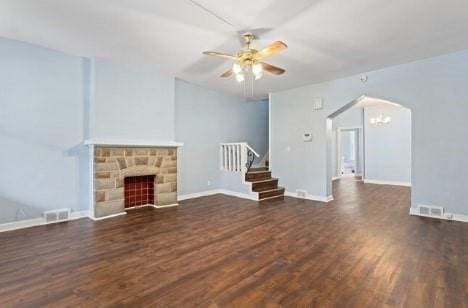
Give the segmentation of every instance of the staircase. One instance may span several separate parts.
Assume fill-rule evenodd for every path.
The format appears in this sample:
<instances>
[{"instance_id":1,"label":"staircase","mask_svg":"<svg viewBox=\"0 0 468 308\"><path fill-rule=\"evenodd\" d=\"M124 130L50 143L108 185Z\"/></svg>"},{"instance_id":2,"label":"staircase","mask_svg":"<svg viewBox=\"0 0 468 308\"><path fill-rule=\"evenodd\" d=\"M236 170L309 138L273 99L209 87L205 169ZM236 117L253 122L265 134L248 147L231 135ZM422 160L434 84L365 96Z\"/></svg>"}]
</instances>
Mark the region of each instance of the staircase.
<instances>
[{"instance_id":1,"label":"staircase","mask_svg":"<svg viewBox=\"0 0 468 308\"><path fill-rule=\"evenodd\" d=\"M260 201L272 199L283 199L284 197L285 188L278 186L278 178L272 178L270 169L269 171L267 167L261 167L259 168L250 168L245 175L245 181L251 183L251 187L252 191L258 193L258 200Z\"/></svg>"},{"instance_id":2,"label":"staircase","mask_svg":"<svg viewBox=\"0 0 468 308\"><path fill-rule=\"evenodd\" d=\"M260 156L246 143L222 143L220 146L220 152L221 170L223 171L241 173L243 182L249 186L249 198L259 201L274 199L284 199L285 188L279 187L277 178L272 178L272 174L268 167L251 167L255 158ZM268 161L264 164L268 166Z\"/></svg>"}]
</instances>

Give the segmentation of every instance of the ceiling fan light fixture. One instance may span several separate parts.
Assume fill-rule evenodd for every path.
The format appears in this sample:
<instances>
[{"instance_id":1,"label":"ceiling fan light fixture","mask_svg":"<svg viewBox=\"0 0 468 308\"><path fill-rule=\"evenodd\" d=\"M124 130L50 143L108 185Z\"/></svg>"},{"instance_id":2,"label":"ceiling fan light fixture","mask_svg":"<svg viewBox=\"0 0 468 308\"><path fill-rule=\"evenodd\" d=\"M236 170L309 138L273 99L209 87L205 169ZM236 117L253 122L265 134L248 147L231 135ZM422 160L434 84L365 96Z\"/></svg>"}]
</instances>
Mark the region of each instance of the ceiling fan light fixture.
<instances>
[{"instance_id":1,"label":"ceiling fan light fixture","mask_svg":"<svg viewBox=\"0 0 468 308\"><path fill-rule=\"evenodd\" d=\"M260 63L256 63L252 65L252 73L256 76L260 74L262 74L263 70L263 68L261 64Z\"/></svg>"},{"instance_id":2,"label":"ceiling fan light fixture","mask_svg":"<svg viewBox=\"0 0 468 308\"><path fill-rule=\"evenodd\" d=\"M244 75L241 73L239 73L235 75L236 81L239 83L243 82L245 79Z\"/></svg>"},{"instance_id":3,"label":"ceiling fan light fixture","mask_svg":"<svg viewBox=\"0 0 468 308\"><path fill-rule=\"evenodd\" d=\"M223 78L231 77L233 75L238 83L244 82L247 80L252 89L253 94L253 81L261 79L265 72L278 76L284 74L285 70L279 67L263 62L263 59L279 53L287 49L287 45L281 41L276 41L270 44L265 48L261 50L257 50L251 47L251 43L254 37L251 33L246 33L242 36L244 37L245 45L238 51L236 55L231 55L213 51L206 51L202 53L209 56L213 56L234 61L232 67L219 76Z\"/></svg>"},{"instance_id":4,"label":"ceiling fan light fixture","mask_svg":"<svg viewBox=\"0 0 468 308\"><path fill-rule=\"evenodd\" d=\"M242 72L242 68L240 64L238 63L234 63L232 69L233 71L236 75Z\"/></svg>"},{"instance_id":5,"label":"ceiling fan light fixture","mask_svg":"<svg viewBox=\"0 0 468 308\"><path fill-rule=\"evenodd\" d=\"M255 80L257 80L263 77L263 68L262 64L258 63L256 63L252 65L251 70L255 78Z\"/></svg>"}]
</instances>

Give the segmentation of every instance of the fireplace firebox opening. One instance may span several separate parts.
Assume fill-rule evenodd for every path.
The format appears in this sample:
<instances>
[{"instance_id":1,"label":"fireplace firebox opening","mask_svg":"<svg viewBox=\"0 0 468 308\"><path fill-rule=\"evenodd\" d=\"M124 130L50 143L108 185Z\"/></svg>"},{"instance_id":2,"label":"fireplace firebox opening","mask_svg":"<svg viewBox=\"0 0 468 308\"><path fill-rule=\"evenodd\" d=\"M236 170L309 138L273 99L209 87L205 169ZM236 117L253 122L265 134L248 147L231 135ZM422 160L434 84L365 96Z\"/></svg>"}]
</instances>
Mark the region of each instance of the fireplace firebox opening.
<instances>
[{"instance_id":1,"label":"fireplace firebox opening","mask_svg":"<svg viewBox=\"0 0 468 308\"><path fill-rule=\"evenodd\" d=\"M144 176L136 176L126 177L124 180L125 208L129 208L147 205L155 205L154 199L155 179L155 175L146 175Z\"/></svg>"}]
</instances>

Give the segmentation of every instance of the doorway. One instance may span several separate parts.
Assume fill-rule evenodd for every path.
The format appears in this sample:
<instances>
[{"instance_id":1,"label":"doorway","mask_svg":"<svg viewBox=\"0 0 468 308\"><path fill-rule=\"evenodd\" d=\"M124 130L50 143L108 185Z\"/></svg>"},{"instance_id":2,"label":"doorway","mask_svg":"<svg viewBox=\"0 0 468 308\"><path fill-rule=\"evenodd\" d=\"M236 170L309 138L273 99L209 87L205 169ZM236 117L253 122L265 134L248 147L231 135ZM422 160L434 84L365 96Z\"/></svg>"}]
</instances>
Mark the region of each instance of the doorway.
<instances>
[{"instance_id":1,"label":"doorway","mask_svg":"<svg viewBox=\"0 0 468 308\"><path fill-rule=\"evenodd\" d=\"M338 161L338 171L340 177L353 176L357 174L358 166L359 154L359 142L360 128L338 128L338 156L337 154Z\"/></svg>"},{"instance_id":2,"label":"doorway","mask_svg":"<svg viewBox=\"0 0 468 308\"><path fill-rule=\"evenodd\" d=\"M342 177L355 177L355 180L366 183L405 186L411 187L412 143L412 132L411 110L397 103L376 98L363 96L345 105L328 116L326 123L327 139L327 160L326 167L327 179L326 187L328 196L332 196L333 180L337 180Z\"/></svg>"}]
</instances>

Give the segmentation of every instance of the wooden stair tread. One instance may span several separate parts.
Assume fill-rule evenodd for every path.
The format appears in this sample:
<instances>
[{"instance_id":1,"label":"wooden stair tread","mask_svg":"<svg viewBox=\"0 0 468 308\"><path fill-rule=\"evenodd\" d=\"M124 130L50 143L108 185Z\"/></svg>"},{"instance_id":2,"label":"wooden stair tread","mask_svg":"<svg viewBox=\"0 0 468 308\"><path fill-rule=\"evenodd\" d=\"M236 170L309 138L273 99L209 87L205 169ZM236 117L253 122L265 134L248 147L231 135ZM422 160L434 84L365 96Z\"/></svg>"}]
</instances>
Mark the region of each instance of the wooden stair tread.
<instances>
[{"instance_id":1,"label":"wooden stair tread","mask_svg":"<svg viewBox=\"0 0 468 308\"><path fill-rule=\"evenodd\" d=\"M285 188L281 187L275 187L277 188L266 190L265 190L258 192L258 197L259 201L273 198L280 197L284 197Z\"/></svg>"},{"instance_id":2,"label":"wooden stair tread","mask_svg":"<svg viewBox=\"0 0 468 308\"><path fill-rule=\"evenodd\" d=\"M245 174L259 174L272 172L269 170L262 170L260 171L249 171Z\"/></svg>"},{"instance_id":3,"label":"wooden stair tread","mask_svg":"<svg viewBox=\"0 0 468 308\"><path fill-rule=\"evenodd\" d=\"M259 188L258 190L254 190L254 192L262 193L276 191L280 190L284 190L285 188L283 187L279 187L279 186L275 188Z\"/></svg>"},{"instance_id":4,"label":"wooden stair tread","mask_svg":"<svg viewBox=\"0 0 468 308\"><path fill-rule=\"evenodd\" d=\"M268 178L270 179L265 179L254 181L249 181L250 183L255 184L269 182L276 181L279 179L277 178Z\"/></svg>"},{"instance_id":5,"label":"wooden stair tread","mask_svg":"<svg viewBox=\"0 0 468 308\"><path fill-rule=\"evenodd\" d=\"M271 171L256 171L252 172L249 172L245 174L245 180L249 182L259 181L264 180L270 179L271 177Z\"/></svg>"}]
</instances>

